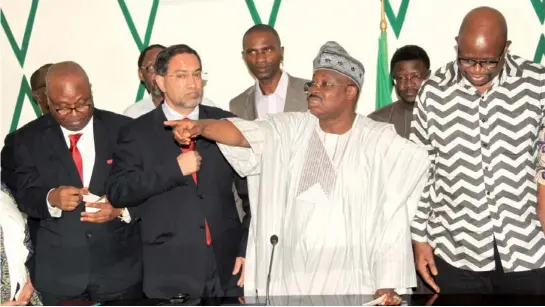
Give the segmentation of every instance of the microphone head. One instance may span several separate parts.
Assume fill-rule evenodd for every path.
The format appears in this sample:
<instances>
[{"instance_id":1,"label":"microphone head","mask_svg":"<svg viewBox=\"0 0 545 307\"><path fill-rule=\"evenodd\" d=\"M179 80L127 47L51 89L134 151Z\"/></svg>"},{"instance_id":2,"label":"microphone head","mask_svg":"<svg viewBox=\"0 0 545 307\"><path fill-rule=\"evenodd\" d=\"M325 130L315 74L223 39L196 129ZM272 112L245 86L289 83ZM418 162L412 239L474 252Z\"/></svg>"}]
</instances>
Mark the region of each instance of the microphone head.
<instances>
[{"instance_id":1,"label":"microphone head","mask_svg":"<svg viewBox=\"0 0 545 307\"><path fill-rule=\"evenodd\" d=\"M272 235L270 238L270 242L272 245L276 245L278 242L278 236L276 235Z\"/></svg>"}]
</instances>

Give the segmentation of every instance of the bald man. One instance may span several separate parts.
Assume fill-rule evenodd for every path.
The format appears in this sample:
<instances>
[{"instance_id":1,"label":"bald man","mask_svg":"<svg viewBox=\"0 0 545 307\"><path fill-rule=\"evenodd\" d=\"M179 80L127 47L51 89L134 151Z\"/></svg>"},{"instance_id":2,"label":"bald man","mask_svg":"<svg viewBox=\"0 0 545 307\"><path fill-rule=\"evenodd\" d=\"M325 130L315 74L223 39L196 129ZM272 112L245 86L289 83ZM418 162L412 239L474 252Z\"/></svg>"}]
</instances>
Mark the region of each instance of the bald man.
<instances>
[{"instance_id":1,"label":"bald man","mask_svg":"<svg viewBox=\"0 0 545 307\"><path fill-rule=\"evenodd\" d=\"M417 98L410 139L427 147L432 164L428 183L423 193L412 227L412 236L417 270L432 288L441 293L519 294L545 294L545 236L536 213L537 185L534 180L535 171L536 144L540 128L544 123L543 111L545 100L544 86L545 70L543 66L510 54L506 20L500 12L488 7L479 7L469 12L463 20L457 38L457 59L441 68L424 83Z\"/></svg>"},{"instance_id":2,"label":"bald man","mask_svg":"<svg viewBox=\"0 0 545 307\"><path fill-rule=\"evenodd\" d=\"M47 98L45 94L45 78L48 70L53 64L49 63L44 65L39 68L31 75L30 80L30 84L34 101L40 108L43 115L49 112L49 106L48 108Z\"/></svg>"},{"instance_id":3,"label":"bald man","mask_svg":"<svg viewBox=\"0 0 545 307\"><path fill-rule=\"evenodd\" d=\"M34 286L40 292L44 305L56 305L67 299L84 299L94 301L104 301L125 298L140 298L142 294L142 275L140 233L137 213L123 209L114 209L107 199L93 199L92 195L103 196L105 183L113 163L112 156L119 129L131 120L127 117L95 108L90 84L86 72L75 62L63 62L54 65L49 69L46 79L46 92L50 113L38 118L7 136L2 153L2 179L12 191L20 210L33 218L40 220L37 236L35 262Z\"/></svg>"}]
</instances>

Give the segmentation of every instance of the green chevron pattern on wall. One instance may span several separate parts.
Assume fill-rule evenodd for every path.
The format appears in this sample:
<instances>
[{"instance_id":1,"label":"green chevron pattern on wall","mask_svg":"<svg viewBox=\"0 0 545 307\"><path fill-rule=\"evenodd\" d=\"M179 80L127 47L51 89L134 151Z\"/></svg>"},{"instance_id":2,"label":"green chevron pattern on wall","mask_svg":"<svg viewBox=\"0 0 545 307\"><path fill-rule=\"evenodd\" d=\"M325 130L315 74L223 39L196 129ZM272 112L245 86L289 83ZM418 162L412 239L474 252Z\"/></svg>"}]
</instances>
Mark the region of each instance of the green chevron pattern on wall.
<instances>
[{"instance_id":1,"label":"green chevron pattern on wall","mask_svg":"<svg viewBox=\"0 0 545 307\"><path fill-rule=\"evenodd\" d=\"M402 1L398 10L398 14L396 15L393 10L391 5L390 0L384 0L385 11L389 24L392 28L397 38L399 38L406 17L409 4L410 0L404 0Z\"/></svg>"},{"instance_id":2,"label":"green chevron pattern on wall","mask_svg":"<svg viewBox=\"0 0 545 307\"><path fill-rule=\"evenodd\" d=\"M10 92L2 97L4 105L9 105L4 110L4 119L3 133L14 131L29 119L40 115L40 107L34 103L29 82L30 69L40 64L40 55L35 59L34 54L42 52L39 46L43 46L47 29L34 29L48 25L47 19L56 5L50 1L30 0L7 1L0 13L0 23L7 42L4 51L8 53L5 57L14 71L7 72L4 78L9 80L9 88L2 88L2 92ZM170 7L180 9L180 2L155 0L137 1L117 0L117 2L105 2L99 6L114 12L107 17L115 19L112 25L117 31L115 35L123 35L125 51L134 47L133 42L140 51L147 47L152 40L167 36L163 27L166 21L160 18L168 13ZM247 27L247 23L259 24L264 23L277 28L282 32L291 27L302 27L304 22L310 29L315 29L321 20L313 20L313 16L304 16L300 22L294 19L294 8L300 9L293 1L271 0L246 0L238 5L225 4L224 10L231 9L231 13L240 13L237 26ZM390 57L393 50L401 44L411 43L419 35L412 32L416 27L421 31L426 31L426 12L417 12L422 9L420 2L406 0L384 0L386 15L389 27L394 35L389 35ZM512 49L520 49L516 52L539 63L543 61L545 56L545 31L542 27L545 22L545 0L517 1L516 5L507 4L512 2L505 0L503 5L496 5L508 15L508 8L523 7L524 20L535 21L526 25L522 33L530 27L531 38L521 42L520 34L516 35L517 43ZM367 38L361 42L351 42L365 62L376 56L376 44ZM444 45L435 47L432 42L429 48L434 59L434 65L438 65L447 57L441 57ZM130 101L142 99L146 91L140 83L135 94L130 87L128 95L126 89L122 89ZM450 9L456 9L456 15L478 5L468 0L460 0L464 5L452 4ZM373 10L364 10L364 14L379 16L378 5L369 5ZM210 95L225 90L220 86L216 85L209 90ZM378 21L376 26L367 24L368 30L379 35ZM304 65L294 61L289 68L295 72ZM255 3L267 5L261 11L266 11L271 7L270 14L259 12ZM367 8L367 1L379 3L379 0L366 0L359 8ZM84 36L93 31L92 26L86 25ZM200 4L194 6L188 1L181 1L199 9L201 0L193 0ZM222 103L226 101L221 95L212 98ZM513 29L517 27L515 14L507 17L511 20L515 18ZM210 39L205 39L203 46L211 46ZM351 40L343 32L339 39ZM53 0L62 3L73 3L69 0ZM285 19L278 20L281 8ZM219 81L223 74L215 73L215 78ZM108 37L112 40L122 39L118 37ZM127 97L121 97L120 101L127 101ZM14 81L9 78L17 74ZM356 3L361 4L360 0L352 0ZM218 5L226 1L217 1ZM92 14L99 14L99 9ZM234 82L233 87L240 86ZM452 23L460 21L448 20ZM366 101L373 99L365 97ZM531 14L536 17L527 17ZM372 45L360 47L367 44Z\"/></svg>"},{"instance_id":3,"label":"green chevron pattern on wall","mask_svg":"<svg viewBox=\"0 0 545 307\"><path fill-rule=\"evenodd\" d=\"M4 32L9 42L11 48L21 67L24 68L25 61L31 36L38 6L39 0L32 0L32 2L25 28L24 34L21 46L19 46L13 34L3 10L0 13L0 22ZM37 116L41 115L41 111L38 105L32 103L32 93L27 77L23 74L20 87L11 122L9 131L11 132L17 129L25 98L27 98Z\"/></svg>"},{"instance_id":4,"label":"green chevron pattern on wall","mask_svg":"<svg viewBox=\"0 0 545 307\"><path fill-rule=\"evenodd\" d=\"M263 23L259 13L255 5L255 4L254 0L246 0L245 2L250 13L254 24L261 24ZM272 7L268 22L267 24L272 27L276 26L275 25L278 14L280 8L281 0L275 0Z\"/></svg>"},{"instance_id":5,"label":"green chevron pattern on wall","mask_svg":"<svg viewBox=\"0 0 545 307\"><path fill-rule=\"evenodd\" d=\"M530 0L530 1L539 20L541 25L543 25L545 20L545 1L543 0ZM545 53L545 35L541 34L537 45L536 50L533 61L537 63L541 63L541 61Z\"/></svg>"},{"instance_id":6,"label":"green chevron pattern on wall","mask_svg":"<svg viewBox=\"0 0 545 307\"><path fill-rule=\"evenodd\" d=\"M125 0L118 0L119 5L126 23L136 44L138 49L140 52L149 46L149 44L155 21L159 4L159 0L153 0L148 19L147 24L146 31L144 35L144 39L141 38L137 30L129 10L126 4ZM144 85L140 82L136 96L135 101L136 102L142 99L144 95L145 91Z\"/></svg>"}]
</instances>

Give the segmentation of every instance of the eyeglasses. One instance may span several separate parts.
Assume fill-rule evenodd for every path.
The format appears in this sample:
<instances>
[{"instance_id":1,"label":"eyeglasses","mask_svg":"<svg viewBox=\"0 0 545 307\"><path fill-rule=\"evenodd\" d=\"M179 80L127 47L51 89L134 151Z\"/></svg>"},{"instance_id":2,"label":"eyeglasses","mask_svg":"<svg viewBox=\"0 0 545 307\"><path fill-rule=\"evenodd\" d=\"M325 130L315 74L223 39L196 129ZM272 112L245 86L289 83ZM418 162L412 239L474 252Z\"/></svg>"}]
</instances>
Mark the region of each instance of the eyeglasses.
<instances>
[{"instance_id":1,"label":"eyeglasses","mask_svg":"<svg viewBox=\"0 0 545 307\"><path fill-rule=\"evenodd\" d=\"M326 91L331 89L336 86L354 86L351 84L347 84L333 83L324 81L317 83L319 82L315 82L311 81L312 82L306 82L304 85L304 90L307 94L311 87L317 87L326 90Z\"/></svg>"},{"instance_id":2,"label":"eyeglasses","mask_svg":"<svg viewBox=\"0 0 545 307\"><path fill-rule=\"evenodd\" d=\"M140 67L140 68L145 70L149 73L154 74L156 73L155 67L152 63L152 65L150 65L146 67Z\"/></svg>"},{"instance_id":3,"label":"eyeglasses","mask_svg":"<svg viewBox=\"0 0 545 307\"><path fill-rule=\"evenodd\" d=\"M200 71L196 72L190 73L184 73L180 72L171 74L167 74L166 76L173 78L177 81L182 82L187 82L190 78L195 80L195 79L199 81L203 81L203 79L206 79L206 73L204 73Z\"/></svg>"},{"instance_id":4,"label":"eyeglasses","mask_svg":"<svg viewBox=\"0 0 545 307\"><path fill-rule=\"evenodd\" d=\"M392 78L392 81L394 85L398 85L407 82L405 83L409 83L413 81L420 81L424 80L427 76L427 73L426 75L418 74L413 74L415 75L405 76L396 76Z\"/></svg>"},{"instance_id":5,"label":"eyeglasses","mask_svg":"<svg viewBox=\"0 0 545 307\"><path fill-rule=\"evenodd\" d=\"M71 114L74 110L75 111L79 113L85 112L90 109L91 104L89 103L81 105L80 105L73 107L58 108L54 108L56 112L58 114L63 116Z\"/></svg>"},{"instance_id":6,"label":"eyeglasses","mask_svg":"<svg viewBox=\"0 0 545 307\"><path fill-rule=\"evenodd\" d=\"M474 66L478 64L483 68L486 69L491 69L496 68L501 60L503 55L505 51L505 47L504 47L497 60L482 60L472 59L470 58L458 57L458 62L463 66L467 68L469 68Z\"/></svg>"}]
</instances>

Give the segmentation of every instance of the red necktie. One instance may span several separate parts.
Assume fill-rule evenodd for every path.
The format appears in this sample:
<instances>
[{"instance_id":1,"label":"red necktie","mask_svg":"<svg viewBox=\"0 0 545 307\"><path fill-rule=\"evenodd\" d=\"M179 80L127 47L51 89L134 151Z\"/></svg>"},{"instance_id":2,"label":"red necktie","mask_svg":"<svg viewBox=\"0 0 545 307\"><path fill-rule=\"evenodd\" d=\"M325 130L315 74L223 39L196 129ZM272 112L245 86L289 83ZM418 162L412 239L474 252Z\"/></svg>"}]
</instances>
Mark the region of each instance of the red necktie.
<instances>
[{"instance_id":1,"label":"red necktie","mask_svg":"<svg viewBox=\"0 0 545 307\"><path fill-rule=\"evenodd\" d=\"M196 140L192 139L189 145L190 146L182 146L182 153L184 153L190 151L194 151L195 149L195 141ZM197 185L198 181L197 178L197 174L196 172L192 174L193 179L196 185Z\"/></svg>"},{"instance_id":2,"label":"red necktie","mask_svg":"<svg viewBox=\"0 0 545 307\"><path fill-rule=\"evenodd\" d=\"M79 134L75 134L69 135L70 143L70 152L75 164L79 174L82 184L84 184L83 173L83 166L82 157L79 150L77 146L77 144L82 135L81 133L77 133Z\"/></svg>"},{"instance_id":3,"label":"red necktie","mask_svg":"<svg viewBox=\"0 0 545 307\"><path fill-rule=\"evenodd\" d=\"M208 224L206 218L205 221L206 241L207 245L211 245L212 241L212 240ZM182 153L184 153L190 151L194 151L195 149L195 145L196 143L194 139L192 139L189 146L182 146ZM196 172L192 174L193 179L196 185L197 185L198 181L197 178L197 174Z\"/></svg>"}]
</instances>

